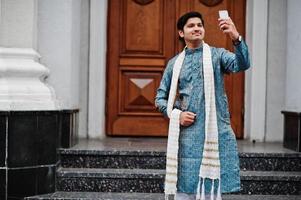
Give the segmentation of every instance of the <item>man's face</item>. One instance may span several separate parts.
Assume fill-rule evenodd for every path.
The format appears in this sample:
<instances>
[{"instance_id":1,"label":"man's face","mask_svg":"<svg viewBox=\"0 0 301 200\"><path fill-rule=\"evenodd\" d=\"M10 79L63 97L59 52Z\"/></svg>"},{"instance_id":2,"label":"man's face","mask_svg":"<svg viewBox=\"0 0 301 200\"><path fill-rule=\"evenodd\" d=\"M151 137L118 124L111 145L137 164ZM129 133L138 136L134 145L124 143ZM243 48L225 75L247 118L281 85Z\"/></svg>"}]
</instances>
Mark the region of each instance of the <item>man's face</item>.
<instances>
[{"instance_id":1,"label":"man's face","mask_svg":"<svg viewBox=\"0 0 301 200\"><path fill-rule=\"evenodd\" d=\"M183 32L181 29L179 32L180 37L184 38L186 45L200 43L204 38L205 34L205 30L202 23L201 19L197 17L192 17L194 18L189 18L183 29Z\"/></svg>"}]
</instances>

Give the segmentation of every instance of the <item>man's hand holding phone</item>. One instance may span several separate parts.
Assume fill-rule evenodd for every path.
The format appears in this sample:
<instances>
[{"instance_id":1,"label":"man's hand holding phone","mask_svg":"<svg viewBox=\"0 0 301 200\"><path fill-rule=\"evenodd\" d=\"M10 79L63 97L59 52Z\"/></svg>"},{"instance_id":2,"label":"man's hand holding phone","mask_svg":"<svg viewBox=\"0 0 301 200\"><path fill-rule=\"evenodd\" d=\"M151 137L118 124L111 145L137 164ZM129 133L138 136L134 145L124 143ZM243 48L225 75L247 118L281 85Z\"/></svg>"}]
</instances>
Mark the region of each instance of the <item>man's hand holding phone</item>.
<instances>
[{"instance_id":1,"label":"man's hand holding phone","mask_svg":"<svg viewBox=\"0 0 301 200\"><path fill-rule=\"evenodd\" d=\"M228 11L226 10L220 10L219 13L219 17L218 22L219 20L219 26L223 33L228 34L232 41L234 41L238 40L240 36L233 22L229 16Z\"/></svg>"}]
</instances>

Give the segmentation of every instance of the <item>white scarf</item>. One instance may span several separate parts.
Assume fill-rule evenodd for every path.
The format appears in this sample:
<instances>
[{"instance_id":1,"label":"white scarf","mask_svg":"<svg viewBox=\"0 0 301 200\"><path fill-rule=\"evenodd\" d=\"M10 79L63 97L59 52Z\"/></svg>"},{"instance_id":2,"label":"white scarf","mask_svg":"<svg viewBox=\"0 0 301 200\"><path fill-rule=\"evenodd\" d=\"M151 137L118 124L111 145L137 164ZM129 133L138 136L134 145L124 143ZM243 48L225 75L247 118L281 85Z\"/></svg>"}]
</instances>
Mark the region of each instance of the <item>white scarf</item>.
<instances>
[{"instance_id":1,"label":"white scarf","mask_svg":"<svg viewBox=\"0 0 301 200\"><path fill-rule=\"evenodd\" d=\"M220 181L220 164L218 144L218 132L216 112L215 97L214 75L211 57L211 51L209 45L203 42L203 62L204 82L205 104L205 137L202 161L200 166L199 177L196 199L199 200L205 200L205 179L207 178L212 180L211 196L211 200L214 200L214 180L219 180L219 183L217 195L217 200L221 200ZM177 109L173 109L173 107L176 95L179 75L182 67L185 56L185 48L179 55L174 64L172 77L167 106L167 113L170 119L169 128L167 149L166 164L165 191L165 199L169 199L170 195L175 199L177 191L178 156L180 125L180 117L181 111ZM202 191L200 193L201 187Z\"/></svg>"}]
</instances>

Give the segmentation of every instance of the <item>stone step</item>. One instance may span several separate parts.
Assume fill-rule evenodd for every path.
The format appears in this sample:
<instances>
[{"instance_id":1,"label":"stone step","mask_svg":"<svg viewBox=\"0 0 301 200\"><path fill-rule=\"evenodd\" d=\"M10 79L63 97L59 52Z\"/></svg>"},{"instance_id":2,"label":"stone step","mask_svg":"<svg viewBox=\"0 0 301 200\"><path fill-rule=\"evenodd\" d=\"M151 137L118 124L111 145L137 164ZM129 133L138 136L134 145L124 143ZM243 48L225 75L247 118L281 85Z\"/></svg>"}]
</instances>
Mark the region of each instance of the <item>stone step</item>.
<instances>
[{"instance_id":1,"label":"stone step","mask_svg":"<svg viewBox=\"0 0 301 200\"><path fill-rule=\"evenodd\" d=\"M85 168L87 169L79 168L60 168L57 172L57 182L56 186L58 191L91 192L127 192L150 193L163 193L164 189L164 184L165 170L143 169L107 169ZM265 171L241 171L241 183L242 189L240 193L245 194L279 195L301 195L301 172L283 172L275 171L271 172Z\"/></svg>"},{"instance_id":2,"label":"stone step","mask_svg":"<svg viewBox=\"0 0 301 200\"><path fill-rule=\"evenodd\" d=\"M252 194L275 195L301 195L301 172L297 172L263 171L241 171L241 194Z\"/></svg>"},{"instance_id":3,"label":"stone step","mask_svg":"<svg viewBox=\"0 0 301 200\"><path fill-rule=\"evenodd\" d=\"M61 163L62 167L85 168L127 168L132 169L136 168L145 169L165 169L165 165L166 153L158 151L138 151L140 150L135 151L103 150L82 150L64 149L60 150Z\"/></svg>"},{"instance_id":4,"label":"stone step","mask_svg":"<svg viewBox=\"0 0 301 200\"><path fill-rule=\"evenodd\" d=\"M93 192L128 192L151 193L159 193L163 192L163 182L165 174L165 170L143 169L107 169L85 168L87 169L79 168L61 168L57 170L57 181L56 186L58 191L74 191L78 192L82 191Z\"/></svg>"},{"instance_id":5,"label":"stone step","mask_svg":"<svg viewBox=\"0 0 301 200\"><path fill-rule=\"evenodd\" d=\"M301 171L301 153L239 153L240 161L240 167L242 170L257 171Z\"/></svg>"},{"instance_id":6,"label":"stone step","mask_svg":"<svg viewBox=\"0 0 301 200\"><path fill-rule=\"evenodd\" d=\"M165 169L165 161L166 153L163 151L145 151L141 150L131 151L107 150L88 150L60 149L61 165L65 168L71 167L74 168L126 168L133 169L137 168L144 169ZM240 168L243 170L274 171L301 171L301 153L239 153L240 161Z\"/></svg>"},{"instance_id":7,"label":"stone step","mask_svg":"<svg viewBox=\"0 0 301 200\"><path fill-rule=\"evenodd\" d=\"M141 193L109 193L89 192L55 192L55 193L36 196L25 198L27 200L82 200L164 200L164 194ZM297 196L275 195L224 195L222 196L223 200L300 200L301 196Z\"/></svg>"},{"instance_id":8,"label":"stone step","mask_svg":"<svg viewBox=\"0 0 301 200\"><path fill-rule=\"evenodd\" d=\"M138 199L141 200L164 200L164 195L160 193L110 193L90 192L55 192L55 193L36 196L26 198L26 200L54 200L52 199L58 200L62 199L67 200L127 200L125 199L132 200Z\"/></svg>"}]
</instances>

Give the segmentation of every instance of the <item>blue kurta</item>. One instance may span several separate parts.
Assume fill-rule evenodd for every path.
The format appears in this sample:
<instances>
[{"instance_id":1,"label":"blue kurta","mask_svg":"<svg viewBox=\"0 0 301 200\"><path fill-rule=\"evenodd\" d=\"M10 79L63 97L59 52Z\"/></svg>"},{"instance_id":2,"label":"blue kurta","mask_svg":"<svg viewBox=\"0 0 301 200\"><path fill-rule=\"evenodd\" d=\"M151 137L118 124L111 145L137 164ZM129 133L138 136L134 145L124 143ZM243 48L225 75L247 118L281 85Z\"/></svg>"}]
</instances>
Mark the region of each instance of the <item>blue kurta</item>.
<instances>
[{"instance_id":1,"label":"blue kurta","mask_svg":"<svg viewBox=\"0 0 301 200\"><path fill-rule=\"evenodd\" d=\"M186 49L185 58L181 70L178 83L178 95L174 107L183 111L189 111L196 114L196 119L194 123L187 127L182 125L180 129L178 163L178 185L177 183L178 192L192 194L196 193L199 176L199 170L202 158L203 148L205 136L205 102L202 63L202 47L195 49ZM224 81L223 77L224 73L237 72L248 69L250 65L247 45L243 41L237 46L235 46L235 54L232 53L222 48L217 48L211 47L212 60L214 71L215 90L216 100L217 123L219 134L219 145L221 168L221 189L222 193L235 192L240 190L239 160L238 155L236 139L230 124L230 118L227 99L224 88ZM169 61L164 73L159 87L157 92L156 101L156 105L161 112L166 115L167 102L171 81L173 68L177 55ZM206 179L206 193L208 193L211 187L211 182Z\"/></svg>"}]
</instances>

